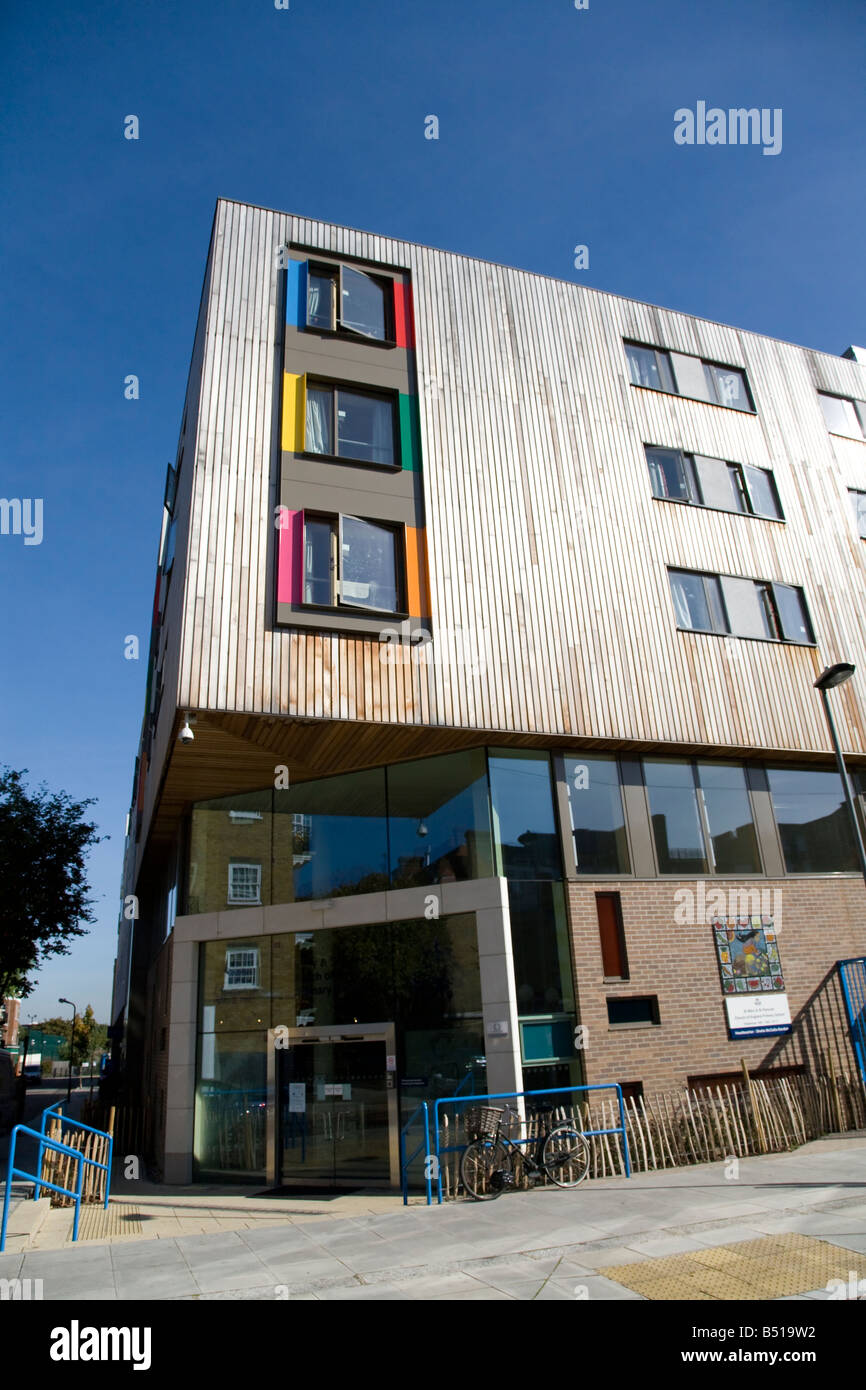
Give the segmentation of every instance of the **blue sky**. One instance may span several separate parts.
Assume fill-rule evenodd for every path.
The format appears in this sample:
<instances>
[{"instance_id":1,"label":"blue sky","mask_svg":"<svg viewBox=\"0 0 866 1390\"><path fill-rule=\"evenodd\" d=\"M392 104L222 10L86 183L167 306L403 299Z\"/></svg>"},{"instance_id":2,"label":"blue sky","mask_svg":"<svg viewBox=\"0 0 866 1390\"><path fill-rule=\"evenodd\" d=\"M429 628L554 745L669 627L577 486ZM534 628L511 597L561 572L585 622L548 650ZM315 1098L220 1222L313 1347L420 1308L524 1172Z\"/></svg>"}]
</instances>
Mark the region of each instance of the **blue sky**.
<instances>
[{"instance_id":1,"label":"blue sky","mask_svg":"<svg viewBox=\"0 0 866 1390\"><path fill-rule=\"evenodd\" d=\"M44 499L43 543L25 547L22 536L0 535L0 760L78 798L97 797L93 815L107 836L89 860L98 923L70 954L46 964L23 1016L60 1013L59 994L108 1016L124 828L144 696L145 665L166 463L174 458L215 199L226 196L499 261L719 320L834 353L866 340L863 243L866 5L854 0L593 0L579 12L571 0L293 0L281 11L270 0L48 1L6 7L0 23L2 297L5 323L0 392L4 423L0 496ZM703 100L710 106L783 109L781 154L765 157L760 147L676 145L673 112ZM142 661L124 660L125 635L140 635ZM140 400L123 399L126 374L141 378ZM574 245L589 246L589 269L574 270ZM128 114L140 117L140 140L123 139ZM424 140L424 119L439 116L439 141Z\"/></svg>"}]
</instances>

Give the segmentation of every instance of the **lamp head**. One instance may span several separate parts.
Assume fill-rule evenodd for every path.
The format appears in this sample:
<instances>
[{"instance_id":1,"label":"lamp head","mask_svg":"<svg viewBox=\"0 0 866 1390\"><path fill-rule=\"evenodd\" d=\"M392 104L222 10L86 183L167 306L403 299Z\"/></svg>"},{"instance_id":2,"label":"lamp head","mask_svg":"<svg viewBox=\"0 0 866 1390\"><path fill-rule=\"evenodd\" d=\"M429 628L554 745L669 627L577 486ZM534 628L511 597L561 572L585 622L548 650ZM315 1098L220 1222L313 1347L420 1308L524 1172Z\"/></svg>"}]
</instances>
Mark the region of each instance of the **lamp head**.
<instances>
[{"instance_id":1,"label":"lamp head","mask_svg":"<svg viewBox=\"0 0 866 1390\"><path fill-rule=\"evenodd\" d=\"M843 662L835 664L825 669L820 676L814 683L814 687L823 691L831 689L844 683L855 673L855 665Z\"/></svg>"}]
</instances>

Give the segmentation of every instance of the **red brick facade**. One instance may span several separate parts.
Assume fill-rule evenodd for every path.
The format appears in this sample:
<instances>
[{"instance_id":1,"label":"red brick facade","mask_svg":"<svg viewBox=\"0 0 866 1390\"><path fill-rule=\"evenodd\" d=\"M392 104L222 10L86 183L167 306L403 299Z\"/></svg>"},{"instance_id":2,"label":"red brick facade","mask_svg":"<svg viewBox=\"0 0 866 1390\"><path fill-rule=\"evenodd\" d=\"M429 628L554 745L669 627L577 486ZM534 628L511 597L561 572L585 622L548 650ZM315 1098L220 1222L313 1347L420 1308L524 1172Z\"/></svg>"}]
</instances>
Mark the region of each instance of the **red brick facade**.
<instances>
[{"instance_id":1,"label":"red brick facade","mask_svg":"<svg viewBox=\"0 0 866 1390\"><path fill-rule=\"evenodd\" d=\"M576 978L578 1017L588 1032L584 1054L587 1083L642 1081L647 1094L682 1086L690 1076L738 1071L742 1057L751 1069L804 1065L812 1072L828 1072L830 1053L838 1073L855 1071L836 961L866 954L866 891L861 877L762 880L747 887L781 891L778 946L793 1025L790 1036L730 1039L711 925L676 925L677 889L697 890L696 880L569 882L568 890L569 918ZM595 892L620 892L629 974L629 981L604 981ZM608 997L657 995L661 1023L611 1027L607 1016ZM743 889L742 882L715 880L704 885L707 890Z\"/></svg>"}]
</instances>

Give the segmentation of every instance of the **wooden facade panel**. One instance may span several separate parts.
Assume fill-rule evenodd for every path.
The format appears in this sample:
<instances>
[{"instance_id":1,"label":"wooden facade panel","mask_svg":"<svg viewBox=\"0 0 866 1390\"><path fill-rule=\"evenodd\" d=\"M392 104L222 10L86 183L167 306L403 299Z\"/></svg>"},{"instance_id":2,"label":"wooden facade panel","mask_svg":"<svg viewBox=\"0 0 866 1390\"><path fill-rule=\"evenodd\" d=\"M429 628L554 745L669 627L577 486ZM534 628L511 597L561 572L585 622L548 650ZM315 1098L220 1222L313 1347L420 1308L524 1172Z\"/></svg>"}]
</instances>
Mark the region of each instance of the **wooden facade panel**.
<instances>
[{"instance_id":1,"label":"wooden facade panel","mask_svg":"<svg viewBox=\"0 0 866 1390\"><path fill-rule=\"evenodd\" d=\"M515 270L234 203L219 202L213 239L189 539L178 694L185 708L567 735L581 738L820 750L829 746L813 681L821 665L840 658L866 663L863 545L851 520L847 486L866 486L866 445L828 436L815 387L864 396L863 367L721 325ZM374 639L275 629L273 584L275 431L280 399L281 282L276 250L284 242L385 262L412 271L429 586L434 626L485 637L481 669L474 676L466 662L387 665ZM666 574L670 565L803 584L818 639L818 651L677 632ZM652 498L643 447L652 443L773 469L786 518L784 524L659 502ZM630 338L746 369L757 408L753 415L630 386L622 340ZM847 747L865 755L864 714L853 691L838 704Z\"/></svg>"}]
</instances>

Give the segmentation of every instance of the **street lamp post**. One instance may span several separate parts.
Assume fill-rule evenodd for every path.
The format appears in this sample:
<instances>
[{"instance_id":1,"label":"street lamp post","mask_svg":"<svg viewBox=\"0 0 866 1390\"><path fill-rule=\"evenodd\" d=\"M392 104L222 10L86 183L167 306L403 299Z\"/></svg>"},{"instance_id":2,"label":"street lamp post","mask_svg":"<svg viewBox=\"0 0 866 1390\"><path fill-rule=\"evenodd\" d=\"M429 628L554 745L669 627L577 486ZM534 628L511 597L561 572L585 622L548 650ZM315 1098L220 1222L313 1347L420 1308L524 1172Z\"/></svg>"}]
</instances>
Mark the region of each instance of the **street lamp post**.
<instances>
[{"instance_id":1,"label":"street lamp post","mask_svg":"<svg viewBox=\"0 0 866 1390\"><path fill-rule=\"evenodd\" d=\"M825 669L814 684L821 694L826 718L835 754L858 854L862 874L866 882L866 852L855 807L850 784L829 703L827 692L847 681L854 674L855 668L851 663L838 663Z\"/></svg>"},{"instance_id":2,"label":"street lamp post","mask_svg":"<svg viewBox=\"0 0 866 1390\"><path fill-rule=\"evenodd\" d=\"M71 1104L72 1074L74 1047L74 1027L77 1011L75 1004L71 1001L61 997L58 1002L72 1006L73 1012L70 1040L69 1059L68 1082L67 1105Z\"/></svg>"}]
</instances>

